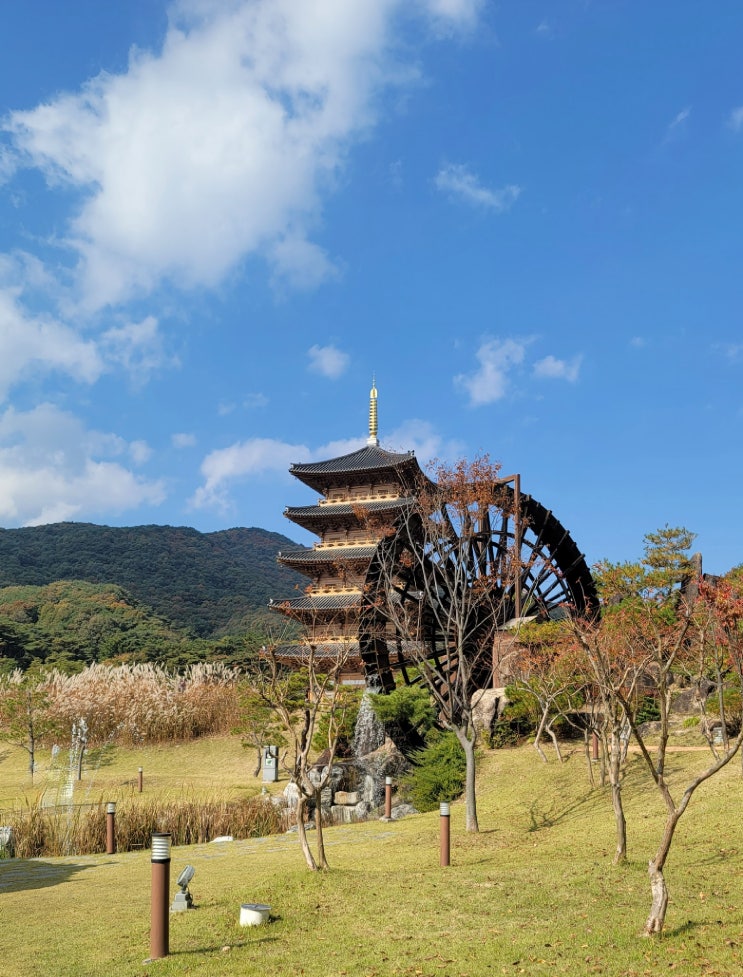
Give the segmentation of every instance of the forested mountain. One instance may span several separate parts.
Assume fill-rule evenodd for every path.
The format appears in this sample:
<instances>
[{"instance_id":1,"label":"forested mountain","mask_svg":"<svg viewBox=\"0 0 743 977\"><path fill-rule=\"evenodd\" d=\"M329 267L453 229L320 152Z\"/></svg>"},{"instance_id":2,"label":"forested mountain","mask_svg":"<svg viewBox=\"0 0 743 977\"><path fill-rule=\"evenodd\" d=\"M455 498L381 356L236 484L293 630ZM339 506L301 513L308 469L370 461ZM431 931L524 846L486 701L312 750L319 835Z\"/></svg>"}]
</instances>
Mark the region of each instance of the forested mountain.
<instances>
[{"instance_id":1,"label":"forested mountain","mask_svg":"<svg viewBox=\"0 0 743 977\"><path fill-rule=\"evenodd\" d=\"M36 662L53 665L68 670L95 662L115 660L131 662L156 661L168 664L180 665L205 658L219 657L237 662L250 652L250 642L238 638L209 641L194 638L186 631L172 627L120 586L74 581L60 581L43 586L15 586L0 589L0 670L4 671L16 667L27 668Z\"/></svg>"},{"instance_id":2,"label":"forested mountain","mask_svg":"<svg viewBox=\"0 0 743 977\"><path fill-rule=\"evenodd\" d=\"M0 529L0 588L23 585L43 586L61 580L120 586L169 626L190 631L195 636L208 638L242 634L268 615L268 600L288 597L306 586L308 580L276 563L277 551L296 545L282 535L255 528L238 528L206 534L190 528L152 525L122 528L70 522L17 529Z\"/></svg>"}]
</instances>

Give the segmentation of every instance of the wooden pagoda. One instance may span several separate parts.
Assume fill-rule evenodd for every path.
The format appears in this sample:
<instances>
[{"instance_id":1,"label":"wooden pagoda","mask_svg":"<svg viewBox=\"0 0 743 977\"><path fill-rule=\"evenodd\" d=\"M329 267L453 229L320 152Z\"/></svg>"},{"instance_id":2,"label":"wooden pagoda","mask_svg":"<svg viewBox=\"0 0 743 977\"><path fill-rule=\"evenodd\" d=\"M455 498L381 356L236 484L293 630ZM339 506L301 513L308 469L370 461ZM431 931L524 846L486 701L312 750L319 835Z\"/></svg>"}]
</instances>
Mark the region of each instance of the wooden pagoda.
<instances>
[{"instance_id":1,"label":"wooden pagoda","mask_svg":"<svg viewBox=\"0 0 743 977\"><path fill-rule=\"evenodd\" d=\"M354 452L324 461L291 465L289 472L320 495L315 505L285 508L285 517L319 537L312 548L297 548L279 553L279 562L300 572L310 580L303 596L272 602L272 607L300 623L305 637L295 644L283 644L277 656L288 665L300 666L311 650L316 662L325 659L329 664L344 659L343 682L363 684L364 676L359 644L359 622L368 568L381 537L391 529L401 511L412 503L416 488L424 477L413 452L395 453L381 447L378 438L377 390L374 384L370 393L369 435L365 446Z\"/></svg>"}]
</instances>

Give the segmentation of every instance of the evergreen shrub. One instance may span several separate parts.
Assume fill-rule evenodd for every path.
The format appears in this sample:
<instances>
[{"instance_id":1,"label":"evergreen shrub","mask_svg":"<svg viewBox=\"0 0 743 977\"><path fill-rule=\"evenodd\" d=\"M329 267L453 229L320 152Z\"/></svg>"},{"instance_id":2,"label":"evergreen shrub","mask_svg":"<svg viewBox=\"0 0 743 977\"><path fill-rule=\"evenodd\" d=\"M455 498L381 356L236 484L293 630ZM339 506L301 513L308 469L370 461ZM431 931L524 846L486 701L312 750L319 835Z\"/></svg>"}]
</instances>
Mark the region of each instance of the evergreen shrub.
<instances>
[{"instance_id":1,"label":"evergreen shrub","mask_svg":"<svg viewBox=\"0 0 743 977\"><path fill-rule=\"evenodd\" d=\"M464 790L466 769L466 762L464 752L455 734L451 732L434 731L430 731L426 746L412 754L411 758L413 765L402 784L404 792L414 806L421 812L434 810L442 802L449 802L460 796Z\"/></svg>"}]
</instances>

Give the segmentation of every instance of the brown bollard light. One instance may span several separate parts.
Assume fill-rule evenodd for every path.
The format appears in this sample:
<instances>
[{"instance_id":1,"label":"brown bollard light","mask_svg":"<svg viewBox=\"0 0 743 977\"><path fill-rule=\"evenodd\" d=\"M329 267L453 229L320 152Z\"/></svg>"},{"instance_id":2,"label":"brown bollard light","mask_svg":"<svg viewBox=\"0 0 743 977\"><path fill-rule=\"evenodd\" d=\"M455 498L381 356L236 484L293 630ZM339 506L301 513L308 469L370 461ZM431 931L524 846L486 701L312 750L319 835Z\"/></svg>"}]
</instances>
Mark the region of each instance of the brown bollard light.
<instances>
[{"instance_id":1,"label":"brown bollard light","mask_svg":"<svg viewBox=\"0 0 743 977\"><path fill-rule=\"evenodd\" d=\"M108 802L106 806L106 854L116 854L115 826L115 814L116 806L115 802Z\"/></svg>"},{"instance_id":2,"label":"brown bollard light","mask_svg":"<svg viewBox=\"0 0 743 977\"><path fill-rule=\"evenodd\" d=\"M154 960L167 956L169 952L169 900L171 849L171 835L167 833L153 833L151 841L151 861L152 865L150 959Z\"/></svg>"},{"instance_id":3,"label":"brown bollard light","mask_svg":"<svg viewBox=\"0 0 743 977\"><path fill-rule=\"evenodd\" d=\"M140 766L138 769L138 792L142 794L143 788L143 768Z\"/></svg>"},{"instance_id":4,"label":"brown bollard light","mask_svg":"<svg viewBox=\"0 0 743 977\"><path fill-rule=\"evenodd\" d=\"M450 804L443 802L440 805L440 867L446 867L450 865Z\"/></svg>"},{"instance_id":5,"label":"brown bollard light","mask_svg":"<svg viewBox=\"0 0 743 977\"><path fill-rule=\"evenodd\" d=\"M392 805L392 777L388 775L385 779L385 800L384 817L387 821L391 819Z\"/></svg>"},{"instance_id":6,"label":"brown bollard light","mask_svg":"<svg viewBox=\"0 0 743 977\"><path fill-rule=\"evenodd\" d=\"M599 738L596 732L592 732L591 736L592 744L592 760L595 762L599 760Z\"/></svg>"}]
</instances>

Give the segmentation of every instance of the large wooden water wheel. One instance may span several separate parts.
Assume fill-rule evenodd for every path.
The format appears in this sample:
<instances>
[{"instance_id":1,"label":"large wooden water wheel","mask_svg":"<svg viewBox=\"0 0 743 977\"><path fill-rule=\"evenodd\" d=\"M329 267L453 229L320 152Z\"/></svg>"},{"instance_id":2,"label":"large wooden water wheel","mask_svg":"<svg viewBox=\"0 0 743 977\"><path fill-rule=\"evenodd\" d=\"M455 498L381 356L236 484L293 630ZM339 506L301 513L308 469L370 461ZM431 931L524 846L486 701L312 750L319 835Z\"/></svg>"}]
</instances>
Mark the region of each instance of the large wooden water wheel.
<instances>
[{"instance_id":1,"label":"large wooden water wheel","mask_svg":"<svg viewBox=\"0 0 743 977\"><path fill-rule=\"evenodd\" d=\"M359 633L361 654L368 681L387 693L400 684L421 682L421 668L426 667L442 688L451 681L464 654L470 692L502 682L501 670L521 622L554 620L570 612L587 613L598 605L595 585L583 555L554 514L528 495L520 495L518 479L501 487L497 500L465 508L442 502L435 512L421 512L413 506L399 518L393 530L381 541L368 569Z\"/></svg>"}]
</instances>

